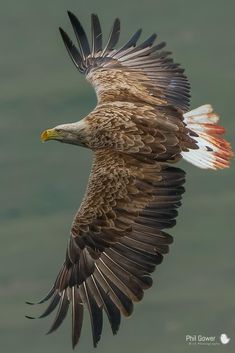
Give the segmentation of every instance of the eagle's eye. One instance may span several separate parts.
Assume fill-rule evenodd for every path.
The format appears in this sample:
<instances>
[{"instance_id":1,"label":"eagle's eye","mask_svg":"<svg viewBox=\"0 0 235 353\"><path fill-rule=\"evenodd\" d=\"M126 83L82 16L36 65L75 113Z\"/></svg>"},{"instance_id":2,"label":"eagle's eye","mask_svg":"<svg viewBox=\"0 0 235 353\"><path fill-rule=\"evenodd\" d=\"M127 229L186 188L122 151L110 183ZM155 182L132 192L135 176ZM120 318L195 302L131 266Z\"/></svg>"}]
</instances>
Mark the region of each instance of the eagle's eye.
<instances>
[{"instance_id":1,"label":"eagle's eye","mask_svg":"<svg viewBox=\"0 0 235 353\"><path fill-rule=\"evenodd\" d=\"M55 128L55 131L59 133L63 132L63 130L59 128Z\"/></svg>"}]
</instances>

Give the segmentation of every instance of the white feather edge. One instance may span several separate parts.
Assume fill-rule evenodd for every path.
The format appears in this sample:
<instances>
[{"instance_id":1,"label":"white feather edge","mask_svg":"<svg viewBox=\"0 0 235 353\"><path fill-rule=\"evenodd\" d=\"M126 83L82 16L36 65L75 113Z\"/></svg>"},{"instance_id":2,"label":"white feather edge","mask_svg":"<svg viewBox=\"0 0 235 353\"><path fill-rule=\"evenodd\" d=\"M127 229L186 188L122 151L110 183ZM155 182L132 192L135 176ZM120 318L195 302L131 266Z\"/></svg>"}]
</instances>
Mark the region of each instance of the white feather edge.
<instances>
[{"instance_id":1,"label":"white feather edge","mask_svg":"<svg viewBox=\"0 0 235 353\"><path fill-rule=\"evenodd\" d=\"M213 112L213 108L210 104L206 104L199 107L184 114L184 120L185 122L191 130L196 132L199 136L194 138L197 142L199 149L195 150L190 150L186 152L181 153L183 159L196 166L203 169L212 169L214 170L218 168L218 163L223 163L225 160L214 153L219 152L220 149L216 146L216 144L209 141L210 135L206 133L204 127L203 129L203 124L207 123L208 124L214 125L218 122L219 118L217 114ZM212 150L208 150L207 146L208 147Z\"/></svg>"},{"instance_id":2,"label":"white feather edge","mask_svg":"<svg viewBox=\"0 0 235 353\"><path fill-rule=\"evenodd\" d=\"M196 116L204 114L212 113L213 112L213 108L210 104L207 104L203 105L186 113L183 115L185 118L193 116Z\"/></svg>"}]
</instances>

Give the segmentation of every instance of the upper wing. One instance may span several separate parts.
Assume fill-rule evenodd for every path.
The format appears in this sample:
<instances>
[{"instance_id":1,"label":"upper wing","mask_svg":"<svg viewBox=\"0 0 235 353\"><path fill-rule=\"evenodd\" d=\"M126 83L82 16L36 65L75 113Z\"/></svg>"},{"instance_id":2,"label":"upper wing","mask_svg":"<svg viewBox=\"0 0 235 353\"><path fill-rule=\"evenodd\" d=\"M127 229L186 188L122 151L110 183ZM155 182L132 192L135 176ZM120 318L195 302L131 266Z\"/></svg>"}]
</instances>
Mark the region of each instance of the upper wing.
<instances>
[{"instance_id":1,"label":"upper wing","mask_svg":"<svg viewBox=\"0 0 235 353\"><path fill-rule=\"evenodd\" d=\"M95 347L101 336L103 318L102 313L104 309L108 317L114 335L119 327L121 313L126 316L130 315L133 309L133 302L141 300L143 296L143 291L151 286L152 282L150 275L162 260L164 254L168 252L168 246L172 241L172 237L161 230L175 226L176 208L180 205L185 175L182 170L168 166L163 163L140 161L124 154L100 150L95 153L95 158L86 195L73 223L70 240L68 245L66 259L51 291L41 302L51 298L49 305L41 317L48 316L58 305L58 311L49 333L58 328L65 317L70 303L72 303L72 335L73 347L78 342L82 326L84 304L88 308L90 316L93 336L93 342Z\"/></svg>"},{"instance_id":2,"label":"upper wing","mask_svg":"<svg viewBox=\"0 0 235 353\"><path fill-rule=\"evenodd\" d=\"M66 47L72 60L80 72L84 73L95 88L99 102L120 100L127 101L139 101L161 106L169 105L173 105L182 112L188 111L190 94L189 96L190 87L186 76L182 73L185 71L169 57L170 52L161 50L165 45L164 41L156 46L153 44L158 35L154 34L141 44L136 45L142 31L140 29L132 36L128 42L119 49L113 49L118 42L120 31L120 21L116 19L113 26L107 43L102 50L102 35L100 23L97 15L92 15L91 19L92 29L92 43L90 47L86 34L78 19L70 12L68 12L79 46L79 51L74 45L66 33L60 27L60 32Z\"/></svg>"}]
</instances>

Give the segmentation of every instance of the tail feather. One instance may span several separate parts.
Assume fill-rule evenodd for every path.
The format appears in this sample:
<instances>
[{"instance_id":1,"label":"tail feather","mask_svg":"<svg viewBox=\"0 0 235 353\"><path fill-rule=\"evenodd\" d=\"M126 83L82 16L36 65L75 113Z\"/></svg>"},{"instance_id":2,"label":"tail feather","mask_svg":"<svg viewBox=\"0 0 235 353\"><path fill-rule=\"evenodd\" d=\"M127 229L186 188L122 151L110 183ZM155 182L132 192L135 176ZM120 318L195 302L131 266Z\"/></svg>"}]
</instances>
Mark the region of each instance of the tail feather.
<instances>
[{"instance_id":1,"label":"tail feather","mask_svg":"<svg viewBox=\"0 0 235 353\"><path fill-rule=\"evenodd\" d=\"M230 165L230 160L234 154L231 147L230 143L218 135L222 135L225 131L224 127L217 124L219 117L213 110L211 105L207 104L199 107L184 114L184 121L189 129L197 135L197 136L193 138L197 141L198 149L186 151L182 152L183 158L189 162L203 169L219 169L228 168Z\"/></svg>"}]
</instances>

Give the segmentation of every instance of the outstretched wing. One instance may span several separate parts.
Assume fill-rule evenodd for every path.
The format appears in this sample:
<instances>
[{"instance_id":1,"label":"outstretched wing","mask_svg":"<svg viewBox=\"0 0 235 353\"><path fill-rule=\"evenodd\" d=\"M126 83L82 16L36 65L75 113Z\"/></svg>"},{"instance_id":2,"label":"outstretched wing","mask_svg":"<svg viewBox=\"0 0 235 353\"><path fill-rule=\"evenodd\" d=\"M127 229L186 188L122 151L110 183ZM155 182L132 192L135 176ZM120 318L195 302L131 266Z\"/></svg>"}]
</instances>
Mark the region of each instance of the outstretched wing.
<instances>
[{"instance_id":1,"label":"outstretched wing","mask_svg":"<svg viewBox=\"0 0 235 353\"><path fill-rule=\"evenodd\" d=\"M101 150L94 153L95 157L86 195L72 225L71 237L68 245L66 259L51 291L41 302L51 299L49 305L41 317L45 317L58 307L55 319L49 332L55 331L66 316L70 302L72 306L72 337L73 347L77 344L81 333L84 307L88 308L91 322L94 347L101 337L104 310L109 320L113 334L117 332L120 324L121 314L128 317L133 311L133 302L139 301L143 298L144 290L152 286L151 274L167 252L173 238L162 230L174 226L182 194L184 190L183 185L185 178L185 173L179 169L170 167L165 164L146 160L138 161L134 158L124 154Z\"/></svg>"},{"instance_id":2,"label":"outstretched wing","mask_svg":"<svg viewBox=\"0 0 235 353\"><path fill-rule=\"evenodd\" d=\"M140 29L132 36L128 42L119 49L113 49L118 42L120 31L120 22L117 18L114 23L107 43L102 50L102 33L100 23L97 15L92 15L91 19L92 37L92 43L90 47L86 34L81 24L74 14L68 12L70 20L72 25L79 45L79 49L76 48L64 30L59 28L65 45L72 60L80 72L84 73L95 88L99 103L110 101L121 101L143 102L160 106L173 105L182 112L188 111L190 94L189 96L190 87L186 76L183 74L184 70L174 63L173 59L169 58L170 52L161 50L166 46L164 42L154 45L157 35L153 34L141 44L136 45L142 31Z\"/></svg>"}]
</instances>

